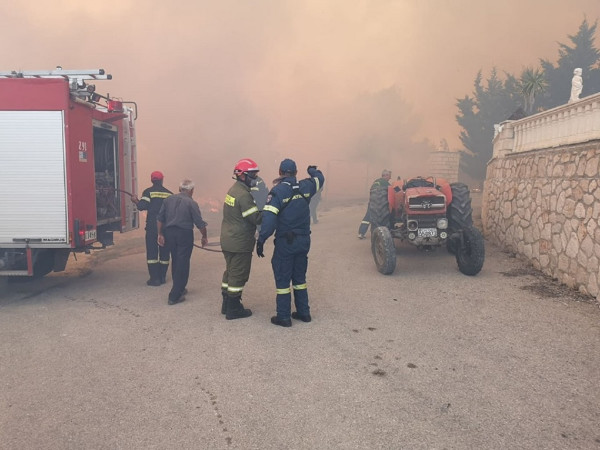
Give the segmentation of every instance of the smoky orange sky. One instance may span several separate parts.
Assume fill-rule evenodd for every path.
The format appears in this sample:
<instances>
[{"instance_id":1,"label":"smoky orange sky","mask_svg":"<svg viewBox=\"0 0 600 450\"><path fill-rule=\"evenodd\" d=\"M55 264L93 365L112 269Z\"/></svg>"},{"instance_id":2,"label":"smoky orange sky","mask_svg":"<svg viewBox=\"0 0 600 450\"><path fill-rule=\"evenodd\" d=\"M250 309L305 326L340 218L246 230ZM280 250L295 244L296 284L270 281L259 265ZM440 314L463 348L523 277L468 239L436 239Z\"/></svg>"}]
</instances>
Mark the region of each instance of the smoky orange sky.
<instances>
[{"instance_id":1,"label":"smoky orange sky","mask_svg":"<svg viewBox=\"0 0 600 450\"><path fill-rule=\"evenodd\" d=\"M358 164L370 171L388 167L397 173L421 168L424 147L411 145L426 140L436 149L444 138L452 148L461 148L456 121L456 99L472 93L473 81L480 68L486 77L493 67L516 74L527 66L537 66L539 57L555 61L558 56L558 42L569 43L567 34L575 34L585 16L592 24L600 14L600 0L452 0L204 0L186 1L126 0L94 2L33 0L28 2L4 2L0 7L1 70L49 70L60 64L64 69L105 69L114 80L95 82L98 92L138 103L139 111L137 135L140 190L148 185L148 174L157 168L166 174L166 185L175 190L181 177L195 179L201 192L220 198L230 184L234 162L246 156L256 159L268 184L276 175L278 162L286 156L297 160L302 177L308 163L332 171Z\"/></svg>"}]
</instances>

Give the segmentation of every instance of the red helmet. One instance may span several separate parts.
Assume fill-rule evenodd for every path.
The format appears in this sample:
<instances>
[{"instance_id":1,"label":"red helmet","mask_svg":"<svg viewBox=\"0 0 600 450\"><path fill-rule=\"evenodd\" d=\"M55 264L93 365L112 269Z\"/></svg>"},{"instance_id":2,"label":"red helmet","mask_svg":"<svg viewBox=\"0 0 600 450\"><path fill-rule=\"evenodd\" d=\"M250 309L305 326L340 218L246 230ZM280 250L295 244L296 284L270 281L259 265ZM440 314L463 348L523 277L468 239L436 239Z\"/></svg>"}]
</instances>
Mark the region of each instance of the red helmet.
<instances>
[{"instance_id":1,"label":"red helmet","mask_svg":"<svg viewBox=\"0 0 600 450\"><path fill-rule=\"evenodd\" d=\"M155 171L151 173L151 181L162 181L164 177L162 173L159 171Z\"/></svg>"},{"instance_id":2,"label":"red helmet","mask_svg":"<svg viewBox=\"0 0 600 450\"><path fill-rule=\"evenodd\" d=\"M258 165L252 160L248 158L239 160L234 168L234 174L239 175L243 173L252 172L258 172L259 170Z\"/></svg>"}]
</instances>

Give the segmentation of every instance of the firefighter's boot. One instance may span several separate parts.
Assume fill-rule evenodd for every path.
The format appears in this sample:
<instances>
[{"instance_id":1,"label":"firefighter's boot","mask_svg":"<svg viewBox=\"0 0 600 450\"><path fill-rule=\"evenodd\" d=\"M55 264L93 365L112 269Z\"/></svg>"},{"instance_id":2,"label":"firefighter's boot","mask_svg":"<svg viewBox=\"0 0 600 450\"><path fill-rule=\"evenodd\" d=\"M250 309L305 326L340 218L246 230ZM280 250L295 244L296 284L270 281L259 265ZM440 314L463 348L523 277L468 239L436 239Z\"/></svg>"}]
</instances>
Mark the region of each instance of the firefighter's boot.
<instances>
[{"instance_id":1,"label":"firefighter's boot","mask_svg":"<svg viewBox=\"0 0 600 450\"><path fill-rule=\"evenodd\" d=\"M365 236L369 228L370 222L365 220L363 220L360 225L359 227L358 234L358 238L361 239L365 239L366 236Z\"/></svg>"},{"instance_id":2,"label":"firefighter's boot","mask_svg":"<svg viewBox=\"0 0 600 450\"><path fill-rule=\"evenodd\" d=\"M222 290L222 303L221 314L227 314L228 297L227 292L227 291Z\"/></svg>"},{"instance_id":3,"label":"firefighter's boot","mask_svg":"<svg viewBox=\"0 0 600 450\"><path fill-rule=\"evenodd\" d=\"M152 286L159 286L161 285L160 278L160 268L158 263L151 263L153 264L148 264L148 270L150 277L151 278L147 281L147 285Z\"/></svg>"},{"instance_id":4,"label":"firefighter's boot","mask_svg":"<svg viewBox=\"0 0 600 450\"><path fill-rule=\"evenodd\" d=\"M251 309L245 309L241 302L241 296L228 296L227 303L226 319L230 320L248 317L252 315Z\"/></svg>"},{"instance_id":5,"label":"firefighter's boot","mask_svg":"<svg viewBox=\"0 0 600 450\"><path fill-rule=\"evenodd\" d=\"M165 265L165 263L161 263L159 264L160 268L160 282L161 284L165 284L166 282L166 277L168 270L169 266L168 261Z\"/></svg>"},{"instance_id":6,"label":"firefighter's boot","mask_svg":"<svg viewBox=\"0 0 600 450\"><path fill-rule=\"evenodd\" d=\"M274 316L272 317L271 318L271 322L272 324L284 327L291 327L292 323L291 319L284 319L277 317L279 316Z\"/></svg>"}]
</instances>

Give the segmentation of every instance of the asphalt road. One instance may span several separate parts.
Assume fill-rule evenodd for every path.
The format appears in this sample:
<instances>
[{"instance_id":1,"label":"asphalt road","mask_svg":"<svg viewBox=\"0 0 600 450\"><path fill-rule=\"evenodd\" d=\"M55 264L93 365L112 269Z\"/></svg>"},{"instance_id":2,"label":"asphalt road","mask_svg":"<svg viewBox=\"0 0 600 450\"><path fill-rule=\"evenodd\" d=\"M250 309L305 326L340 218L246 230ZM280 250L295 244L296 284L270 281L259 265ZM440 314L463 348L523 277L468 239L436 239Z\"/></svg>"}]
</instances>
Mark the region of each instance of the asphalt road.
<instances>
[{"instance_id":1,"label":"asphalt road","mask_svg":"<svg viewBox=\"0 0 600 450\"><path fill-rule=\"evenodd\" d=\"M255 259L251 278L244 293L244 304L255 312L249 319L226 321L220 313L220 278L225 264L220 254L194 250L188 298L183 304L167 306L168 285L148 288L141 230L118 237L116 247L68 263L69 271L32 282L0 284L0 449L600 449L600 310L597 302L557 285L509 255L488 244L486 262L480 275L468 277L459 272L452 256L444 250L427 253L399 244L396 272L386 277L375 270L368 240L357 240L356 231L365 209L361 205L322 210L320 223L314 226L308 277L313 323L295 322L290 329L273 326L269 320L274 311L274 285L269 258ZM214 234L219 218L208 219ZM272 251L272 239L264 246L268 256Z\"/></svg>"}]
</instances>

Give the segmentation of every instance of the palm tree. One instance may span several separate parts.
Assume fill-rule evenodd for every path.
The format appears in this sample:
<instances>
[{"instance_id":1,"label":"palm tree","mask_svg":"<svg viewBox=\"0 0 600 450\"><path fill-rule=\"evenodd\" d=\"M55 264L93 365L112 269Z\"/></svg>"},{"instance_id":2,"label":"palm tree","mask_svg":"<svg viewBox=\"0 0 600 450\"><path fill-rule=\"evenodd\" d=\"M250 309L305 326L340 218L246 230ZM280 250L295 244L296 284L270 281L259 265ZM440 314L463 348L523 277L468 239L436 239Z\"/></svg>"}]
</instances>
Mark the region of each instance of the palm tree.
<instances>
[{"instance_id":1,"label":"palm tree","mask_svg":"<svg viewBox=\"0 0 600 450\"><path fill-rule=\"evenodd\" d=\"M544 73L541 69L534 69L529 67L524 69L518 82L518 89L523 98L524 104L524 109L527 115L533 114L534 110L535 98L546 90L548 86Z\"/></svg>"}]
</instances>

